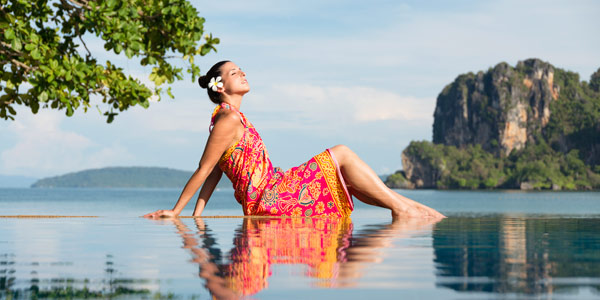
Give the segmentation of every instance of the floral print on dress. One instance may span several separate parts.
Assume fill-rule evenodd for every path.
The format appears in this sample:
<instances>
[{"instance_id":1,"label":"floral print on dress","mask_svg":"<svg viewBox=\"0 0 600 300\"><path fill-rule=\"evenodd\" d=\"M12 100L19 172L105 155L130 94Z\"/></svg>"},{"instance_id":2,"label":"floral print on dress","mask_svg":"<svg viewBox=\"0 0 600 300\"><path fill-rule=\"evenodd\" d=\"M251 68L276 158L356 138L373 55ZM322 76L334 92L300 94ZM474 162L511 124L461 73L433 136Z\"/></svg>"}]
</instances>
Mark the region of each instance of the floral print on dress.
<instances>
[{"instance_id":1,"label":"floral print on dress","mask_svg":"<svg viewBox=\"0 0 600 300\"><path fill-rule=\"evenodd\" d=\"M232 182L235 190L235 198L242 206L245 215L281 216L337 216L341 217L349 216L353 208L352 199L340 175L339 168L332 154L328 149L305 162L284 172L278 167L273 167L265 146L257 131L242 113L225 102L215 108L210 129L218 112L222 108L233 110L238 113L245 128L242 138L225 152L219 161L219 166Z\"/></svg>"}]
</instances>

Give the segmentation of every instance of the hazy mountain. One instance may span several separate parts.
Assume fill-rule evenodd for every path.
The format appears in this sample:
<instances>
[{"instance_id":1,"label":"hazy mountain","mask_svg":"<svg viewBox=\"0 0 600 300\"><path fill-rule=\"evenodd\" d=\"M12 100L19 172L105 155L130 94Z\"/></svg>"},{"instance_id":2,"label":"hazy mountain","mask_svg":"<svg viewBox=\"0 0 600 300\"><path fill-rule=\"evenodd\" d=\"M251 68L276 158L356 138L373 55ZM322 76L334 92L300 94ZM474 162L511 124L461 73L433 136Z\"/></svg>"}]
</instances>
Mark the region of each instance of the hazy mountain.
<instances>
[{"instance_id":1,"label":"hazy mountain","mask_svg":"<svg viewBox=\"0 0 600 300\"><path fill-rule=\"evenodd\" d=\"M67 187L90 188L183 188L193 172L167 168L153 167L105 167L107 168L85 170L53 177L44 178L37 181L30 186L32 187ZM231 188L231 184L227 177L223 176L217 188Z\"/></svg>"}]
</instances>

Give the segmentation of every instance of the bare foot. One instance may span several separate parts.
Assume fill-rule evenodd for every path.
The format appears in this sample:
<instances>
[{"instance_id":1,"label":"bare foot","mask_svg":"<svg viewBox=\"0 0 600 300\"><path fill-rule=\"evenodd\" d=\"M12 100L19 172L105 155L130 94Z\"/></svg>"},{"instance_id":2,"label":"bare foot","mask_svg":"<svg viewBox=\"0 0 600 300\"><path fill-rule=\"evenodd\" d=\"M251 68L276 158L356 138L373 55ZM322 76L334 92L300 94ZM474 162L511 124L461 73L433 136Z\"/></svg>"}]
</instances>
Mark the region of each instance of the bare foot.
<instances>
[{"instance_id":1,"label":"bare foot","mask_svg":"<svg viewBox=\"0 0 600 300\"><path fill-rule=\"evenodd\" d=\"M445 216L434 209L426 206L422 204L415 201L412 201L407 203L405 202L403 207L399 209L392 210L392 219L401 218L421 218L436 219L434 220L446 218Z\"/></svg>"}]
</instances>

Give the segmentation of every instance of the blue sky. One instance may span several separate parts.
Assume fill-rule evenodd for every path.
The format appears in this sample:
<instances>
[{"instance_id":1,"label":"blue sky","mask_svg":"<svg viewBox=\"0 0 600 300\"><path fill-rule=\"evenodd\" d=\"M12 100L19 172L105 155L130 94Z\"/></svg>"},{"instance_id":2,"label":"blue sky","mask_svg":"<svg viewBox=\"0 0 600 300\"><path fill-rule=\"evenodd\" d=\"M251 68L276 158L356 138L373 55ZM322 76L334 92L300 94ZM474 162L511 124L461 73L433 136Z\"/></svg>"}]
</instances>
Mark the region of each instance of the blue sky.
<instances>
[{"instance_id":1,"label":"blue sky","mask_svg":"<svg viewBox=\"0 0 600 300\"><path fill-rule=\"evenodd\" d=\"M197 59L203 72L220 59L233 60L246 71L252 90L244 99L241 109L261 133L274 164L286 168L299 164L328 147L345 143L380 174L390 173L401 168L401 152L411 140L431 140L435 100L439 92L460 74L485 70L503 61L514 66L518 61L534 57L550 62L557 67L578 72L584 81L600 66L599 1L243 1L191 1L206 20L205 30L222 39L217 52ZM34 116L27 108L18 109L17 121L0 121L0 174L29 176L37 178L104 166L159 166L190 170L196 167L208 135L208 126L213 105L197 85L188 78L173 85L175 100L165 97L148 109L136 108L120 114L111 125L95 111L77 111L74 117L66 117L63 111L43 111ZM88 38L88 45L96 56L109 58L146 83L150 69L139 68L135 62L104 53L102 43Z\"/></svg>"}]
</instances>

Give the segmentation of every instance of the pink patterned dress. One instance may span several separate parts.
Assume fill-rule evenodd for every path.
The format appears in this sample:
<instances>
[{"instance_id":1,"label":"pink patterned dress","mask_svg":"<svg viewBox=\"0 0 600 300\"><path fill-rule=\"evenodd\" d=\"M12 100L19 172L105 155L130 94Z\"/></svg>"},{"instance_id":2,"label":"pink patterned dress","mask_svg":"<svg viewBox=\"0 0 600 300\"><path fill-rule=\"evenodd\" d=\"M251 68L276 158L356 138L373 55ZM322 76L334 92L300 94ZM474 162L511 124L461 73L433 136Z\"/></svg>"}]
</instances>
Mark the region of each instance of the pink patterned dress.
<instances>
[{"instance_id":1,"label":"pink patterned dress","mask_svg":"<svg viewBox=\"0 0 600 300\"><path fill-rule=\"evenodd\" d=\"M213 113L210 127L212 131L215 117L220 109L229 109L238 113L245 128L243 135L237 143L224 152L218 163L220 168L227 176L233 184L236 199L242 206L245 215L271 216L331 216L342 217L349 216L353 209L353 202L341 175L337 161L329 149L313 157L305 163L284 172L278 167L273 167L265 146L257 131L244 115L225 102L216 107Z\"/></svg>"}]
</instances>

